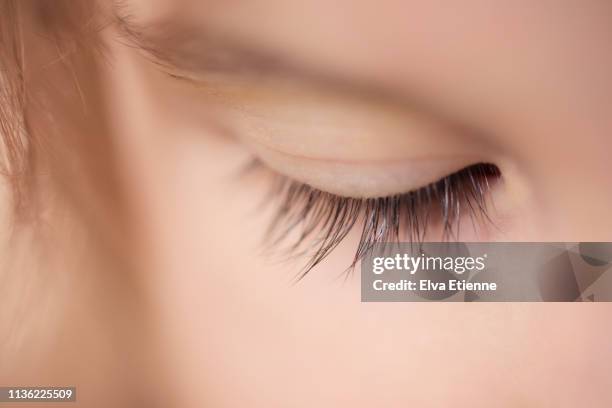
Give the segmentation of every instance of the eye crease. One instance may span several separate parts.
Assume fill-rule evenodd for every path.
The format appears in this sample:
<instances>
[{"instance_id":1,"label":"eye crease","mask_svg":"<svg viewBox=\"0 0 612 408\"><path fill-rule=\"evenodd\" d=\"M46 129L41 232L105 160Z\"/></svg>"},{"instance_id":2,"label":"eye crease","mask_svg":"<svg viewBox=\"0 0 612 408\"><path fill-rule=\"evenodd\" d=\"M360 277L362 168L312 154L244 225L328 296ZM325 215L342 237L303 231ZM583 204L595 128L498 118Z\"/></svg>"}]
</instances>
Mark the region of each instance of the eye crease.
<instances>
[{"instance_id":1,"label":"eye crease","mask_svg":"<svg viewBox=\"0 0 612 408\"><path fill-rule=\"evenodd\" d=\"M246 173L264 171L272 174L273 184L270 194L275 213L266 235L266 242L271 248L286 244L288 252L295 255L308 255L308 260L296 277L299 281L325 259L347 236L354 228L361 228L359 243L352 261L347 270L351 270L377 243L406 241L411 242L422 242L429 237L428 232L432 226L439 225L441 232L440 240L459 239L461 219L468 217L475 231L485 224L494 225L489 215L490 192L501 178L501 172L496 165L484 162L471 165L418 189L396 195L367 198L356 198L339 196L294 180L271 170L260 159L254 159L247 167Z\"/></svg>"}]
</instances>

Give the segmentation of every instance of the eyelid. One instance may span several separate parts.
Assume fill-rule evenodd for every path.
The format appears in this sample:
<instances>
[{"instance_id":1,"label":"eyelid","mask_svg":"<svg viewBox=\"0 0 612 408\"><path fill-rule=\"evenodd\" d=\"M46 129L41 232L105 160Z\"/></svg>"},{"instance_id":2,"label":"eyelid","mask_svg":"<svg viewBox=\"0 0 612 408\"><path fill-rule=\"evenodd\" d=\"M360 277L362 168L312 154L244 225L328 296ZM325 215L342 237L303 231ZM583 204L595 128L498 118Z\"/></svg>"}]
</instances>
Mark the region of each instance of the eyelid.
<instances>
[{"instance_id":1,"label":"eyelid","mask_svg":"<svg viewBox=\"0 0 612 408\"><path fill-rule=\"evenodd\" d=\"M447 153L445 154L434 154L412 155L409 157L398 157L354 158L341 157L337 158L328 156L320 157L311 156L294 152L289 152L262 142L254 140L245 140L246 144L251 146L255 150L259 151L264 150L270 151L271 154L276 154L285 156L289 159L293 159L315 163L330 163L348 165L377 165L400 164L408 162L413 162L431 161L451 159L462 157L470 158L476 155L459 155Z\"/></svg>"},{"instance_id":2,"label":"eyelid","mask_svg":"<svg viewBox=\"0 0 612 408\"><path fill-rule=\"evenodd\" d=\"M381 197L404 193L418 189L470 165L482 161L478 156L438 156L369 161L355 161L324 159L317 159L285 153L251 141L246 144L251 148L255 155L270 168L290 178L329 193L344 197L361 198Z\"/></svg>"},{"instance_id":3,"label":"eyelid","mask_svg":"<svg viewBox=\"0 0 612 408\"><path fill-rule=\"evenodd\" d=\"M310 159L353 162L402 160L409 156L412 161L459 154L468 155L476 149L481 149L486 146L475 138L470 129L414 110L411 106L400 106L366 98L335 93L330 90L312 89L299 84L292 84L229 80L225 83L209 82L199 97L205 101L207 113L213 111L216 118L230 125L233 133L248 141L258 143L271 150Z\"/></svg>"}]
</instances>

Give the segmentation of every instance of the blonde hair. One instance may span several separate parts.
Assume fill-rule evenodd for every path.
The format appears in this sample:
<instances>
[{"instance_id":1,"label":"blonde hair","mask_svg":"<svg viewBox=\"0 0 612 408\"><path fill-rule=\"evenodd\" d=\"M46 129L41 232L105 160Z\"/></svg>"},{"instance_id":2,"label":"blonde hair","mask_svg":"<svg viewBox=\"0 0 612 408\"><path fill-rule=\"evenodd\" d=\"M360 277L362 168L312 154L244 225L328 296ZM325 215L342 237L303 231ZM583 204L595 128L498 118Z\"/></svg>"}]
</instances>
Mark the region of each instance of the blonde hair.
<instances>
[{"instance_id":1,"label":"blonde hair","mask_svg":"<svg viewBox=\"0 0 612 408\"><path fill-rule=\"evenodd\" d=\"M23 195L23 186L26 180L28 147L27 130L25 115L27 97L27 89L24 76L25 55L22 20L22 6L18 0L1 0L0 5L0 136L2 160L0 167L2 174L10 184L16 207L21 207Z\"/></svg>"},{"instance_id":2,"label":"blonde hair","mask_svg":"<svg viewBox=\"0 0 612 408\"><path fill-rule=\"evenodd\" d=\"M9 356L18 367L23 363L23 349L40 347L42 335L53 338L56 328L71 325L66 320L94 305L110 315L118 300L128 298L122 291L131 291L124 254L126 235L123 231L124 201L118 176L113 143L108 131L99 76L100 66L107 63L100 33L105 26L104 14L95 1L53 0L0 0L0 129L1 171L7 187L7 199L12 205L5 210L10 216L9 225L0 225L0 241L4 240L5 231L9 231L9 243L0 242L3 256L0 266L0 359L6 369L9 365ZM112 301L88 295L103 288L112 288Z\"/></svg>"}]
</instances>

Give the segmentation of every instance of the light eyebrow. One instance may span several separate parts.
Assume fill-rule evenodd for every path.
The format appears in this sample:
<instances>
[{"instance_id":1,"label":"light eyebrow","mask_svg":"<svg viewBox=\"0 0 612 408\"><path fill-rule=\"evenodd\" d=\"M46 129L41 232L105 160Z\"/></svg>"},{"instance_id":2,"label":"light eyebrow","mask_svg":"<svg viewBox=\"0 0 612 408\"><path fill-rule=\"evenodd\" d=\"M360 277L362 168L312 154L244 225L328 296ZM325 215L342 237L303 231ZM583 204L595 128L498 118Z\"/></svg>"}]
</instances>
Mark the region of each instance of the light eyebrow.
<instances>
[{"instance_id":1,"label":"light eyebrow","mask_svg":"<svg viewBox=\"0 0 612 408\"><path fill-rule=\"evenodd\" d=\"M203 32L201 27L197 32L175 22L167 22L154 26L145 27L135 23L131 15L115 13L115 21L124 42L145 52L155 63L167 68L190 72L204 71L211 72L221 71L235 73L248 73L255 74L293 71L289 63L278 56L220 35L209 32ZM181 45L197 41L198 50L181 50Z\"/></svg>"},{"instance_id":2,"label":"light eyebrow","mask_svg":"<svg viewBox=\"0 0 612 408\"><path fill-rule=\"evenodd\" d=\"M115 0L114 15L115 24L124 43L141 51L164 72L173 77L196 83L205 83L203 79L206 75L217 74L241 76L247 78L268 78L296 80L329 91L340 92L345 95L382 103L422 115L463 133L468 132L472 134L481 132L444 114L440 110L408 92L357 78L350 78L337 73L327 72L322 68L296 61L289 57L269 50L257 42L240 40L225 33L216 32L201 25L194 26L179 20L165 19L153 25L144 25L132 14L125 0Z\"/></svg>"},{"instance_id":3,"label":"light eyebrow","mask_svg":"<svg viewBox=\"0 0 612 408\"><path fill-rule=\"evenodd\" d=\"M427 111L417 100L403 93L361 80L327 72L319 68L296 62L289 57L267 50L262 45L234 38L229 35L218 33L201 26L194 27L179 21L165 20L153 25L146 26L139 23L124 0L115 0L114 21L123 43L139 50L163 71L171 76L198 82L197 78L210 74L228 74L249 77L275 78L296 80L330 90L335 90L362 98L384 101L396 105L408 107L413 111Z\"/></svg>"}]
</instances>

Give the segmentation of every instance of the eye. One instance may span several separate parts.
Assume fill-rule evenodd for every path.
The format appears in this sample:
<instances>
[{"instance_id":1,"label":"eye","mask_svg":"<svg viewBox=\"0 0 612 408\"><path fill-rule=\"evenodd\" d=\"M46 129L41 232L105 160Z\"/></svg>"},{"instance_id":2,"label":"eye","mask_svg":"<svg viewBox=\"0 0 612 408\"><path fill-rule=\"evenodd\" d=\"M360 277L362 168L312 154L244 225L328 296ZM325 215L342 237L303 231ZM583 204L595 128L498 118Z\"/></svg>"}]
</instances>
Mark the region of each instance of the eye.
<instances>
[{"instance_id":1,"label":"eye","mask_svg":"<svg viewBox=\"0 0 612 408\"><path fill-rule=\"evenodd\" d=\"M325 259L355 227L361 230L360 239L353 258L347 270L351 269L378 243L407 241L412 242L422 242L426 239L459 240L459 227L462 219L468 218L475 231L483 224L492 224L489 214L490 191L501 177L498 167L489 163L479 163L471 165L418 189L401 194L367 198L356 198L339 196L291 179L269 169L257 158L248 167L249 171L267 171L273 176L273 186L269 193L271 200L265 200L274 205L275 215L268 229L266 240L270 246L287 245L290 252L310 254L308 260L296 278L301 279ZM438 237L431 236L432 226L436 226L440 233Z\"/></svg>"}]
</instances>

